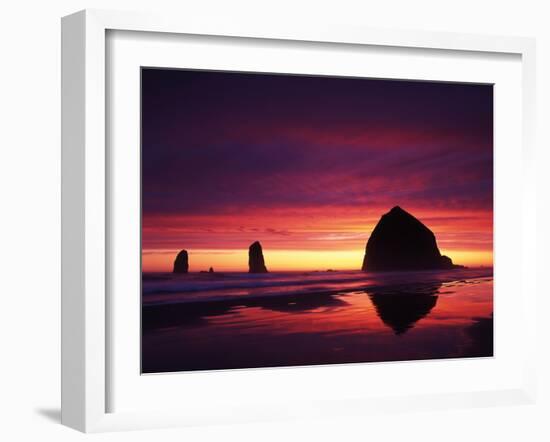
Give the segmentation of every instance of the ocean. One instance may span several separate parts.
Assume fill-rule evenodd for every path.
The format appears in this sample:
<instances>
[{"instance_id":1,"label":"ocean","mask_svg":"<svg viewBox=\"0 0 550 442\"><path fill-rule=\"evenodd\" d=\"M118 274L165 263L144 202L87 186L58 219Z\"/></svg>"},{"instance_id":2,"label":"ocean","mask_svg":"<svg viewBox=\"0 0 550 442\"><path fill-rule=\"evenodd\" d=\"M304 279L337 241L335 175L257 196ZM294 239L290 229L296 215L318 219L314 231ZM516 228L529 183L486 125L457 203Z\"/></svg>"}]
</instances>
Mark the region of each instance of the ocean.
<instances>
[{"instance_id":1,"label":"ocean","mask_svg":"<svg viewBox=\"0 0 550 442\"><path fill-rule=\"evenodd\" d=\"M166 273L144 273L142 283L142 373L349 363L399 361L468 357L489 357L493 355L493 268L467 268L441 271L393 272L330 271L316 272L275 272L264 274L228 273L192 273L181 275Z\"/></svg>"}]
</instances>

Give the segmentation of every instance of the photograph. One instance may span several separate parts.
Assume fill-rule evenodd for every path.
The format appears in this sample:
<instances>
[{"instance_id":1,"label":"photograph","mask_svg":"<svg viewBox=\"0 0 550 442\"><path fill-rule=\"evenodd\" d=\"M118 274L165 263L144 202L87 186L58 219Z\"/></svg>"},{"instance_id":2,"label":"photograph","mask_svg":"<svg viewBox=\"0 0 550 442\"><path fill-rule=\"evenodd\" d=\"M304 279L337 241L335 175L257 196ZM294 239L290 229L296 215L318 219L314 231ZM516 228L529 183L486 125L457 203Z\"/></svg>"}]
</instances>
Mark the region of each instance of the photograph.
<instances>
[{"instance_id":1,"label":"photograph","mask_svg":"<svg viewBox=\"0 0 550 442\"><path fill-rule=\"evenodd\" d=\"M141 67L141 372L145 374L211 370L493 357L493 200L494 190L493 117L493 84L255 72L243 72Z\"/></svg>"}]
</instances>

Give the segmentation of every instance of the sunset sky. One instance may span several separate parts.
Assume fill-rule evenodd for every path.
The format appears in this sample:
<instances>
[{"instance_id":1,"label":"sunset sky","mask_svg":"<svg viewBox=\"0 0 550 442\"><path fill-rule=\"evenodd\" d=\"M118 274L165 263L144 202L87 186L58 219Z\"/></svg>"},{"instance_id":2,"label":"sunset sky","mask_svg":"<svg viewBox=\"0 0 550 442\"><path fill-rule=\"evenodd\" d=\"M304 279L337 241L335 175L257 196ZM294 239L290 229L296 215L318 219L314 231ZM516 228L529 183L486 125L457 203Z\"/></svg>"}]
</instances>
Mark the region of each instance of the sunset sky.
<instances>
[{"instance_id":1,"label":"sunset sky","mask_svg":"<svg viewBox=\"0 0 550 442\"><path fill-rule=\"evenodd\" d=\"M256 240L261 241L268 270L360 269L367 239L379 218L397 204L421 220L435 233L439 249L459 265L492 265L493 145L493 86L441 83L151 69L142 69L142 254L144 271L171 271L176 253L183 248L189 251L190 270L246 271L248 246Z\"/></svg>"}]
</instances>

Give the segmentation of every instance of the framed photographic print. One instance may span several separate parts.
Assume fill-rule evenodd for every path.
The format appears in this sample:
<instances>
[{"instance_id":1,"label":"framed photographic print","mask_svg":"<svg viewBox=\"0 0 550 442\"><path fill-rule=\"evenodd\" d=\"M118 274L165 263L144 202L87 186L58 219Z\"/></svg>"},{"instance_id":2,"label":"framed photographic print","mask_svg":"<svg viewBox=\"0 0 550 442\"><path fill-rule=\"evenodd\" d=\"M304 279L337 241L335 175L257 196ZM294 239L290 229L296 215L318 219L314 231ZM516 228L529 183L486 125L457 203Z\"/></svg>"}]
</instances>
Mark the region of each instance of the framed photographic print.
<instances>
[{"instance_id":1,"label":"framed photographic print","mask_svg":"<svg viewBox=\"0 0 550 442\"><path fill-rule=\"evenodd\" d=\"M467 357L493 357L493 84L480 84L152 68L141 69L142 199L142 340L142 373Z\"/></svg>"},{"instance_id":2,"label":"framed photographic print","mask_svg":"<svg viewBox=\"0 0 550 442\"><path fill-rule=\"evenodd\" d=\"M533 356L534 311L534 210L531 166L534 81L534 43L531 39L341 28L273 29L246 24L220 24L104 11L84 11L63 19L63 368L62 421L82 431L248 421L422 408L458 407L531 402L534 393Z\"/></svg>"}]
</instances>

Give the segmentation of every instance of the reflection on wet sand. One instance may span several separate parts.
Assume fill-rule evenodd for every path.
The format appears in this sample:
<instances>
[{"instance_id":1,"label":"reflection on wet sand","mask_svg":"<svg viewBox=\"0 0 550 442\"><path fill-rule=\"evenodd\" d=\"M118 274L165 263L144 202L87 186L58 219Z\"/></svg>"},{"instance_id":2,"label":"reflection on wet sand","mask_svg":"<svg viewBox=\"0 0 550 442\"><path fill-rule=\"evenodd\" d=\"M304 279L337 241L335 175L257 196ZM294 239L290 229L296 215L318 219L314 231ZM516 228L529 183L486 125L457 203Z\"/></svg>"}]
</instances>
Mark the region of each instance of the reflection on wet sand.
<instances>
[{"instance_id":1,"label":"reflection on wet sand","mask_svg":"<svg viewBox=\"0 0 550 442\"><path fill-rule=\"evenodd\" d=\"M466 357L485 357L493 355L492 280L491 276L443 281L415 281L407 284L392 280L390 284L375 280L370 288L347 283L334 284L323 291L301 289L299 293L285 293L280 286L274 289L282 291L275 296L264 290L244 288L238 296L215 297L218 293L177 295L182 302L168 302L165 295L152 295L142 310L142 370L146 373L178 371L327 364L361 362L396 361Z\"/></svg>"},{"instance_id":2,"label":"reflection on wet sand","mask_svg":"<svg viewBox=\"0 0 550 442\"><path fill-rule=\"evenodd\" d=\"M384 323L393 330L396 335L401 335L411 328L421 319L428 315L436 305L438 297L437 294L442 284L438 284L410 289L405 289L400 287L388 288L378 291L367 291L368 295L374 306L377 314Z\"/></svg>"},{"instance_id":3,"label":"reflection on wet sand","mask_svg":"<svg viewBox=\"0 0 550 442\"><path fill-rule=\"evenodd\" d=\"M266 310L288 313L308 312L320 308L333 308L346 306L347 302L339 297L337 293L320 293L322 294L293 295L242 300L237 299L211 302L193 302L178 304L169 304L144 307L142 317L142 326L144 330L201 324L206 325L209 317L221 316L237 308L256 307Z\"/></svg>"}]
</instances>

